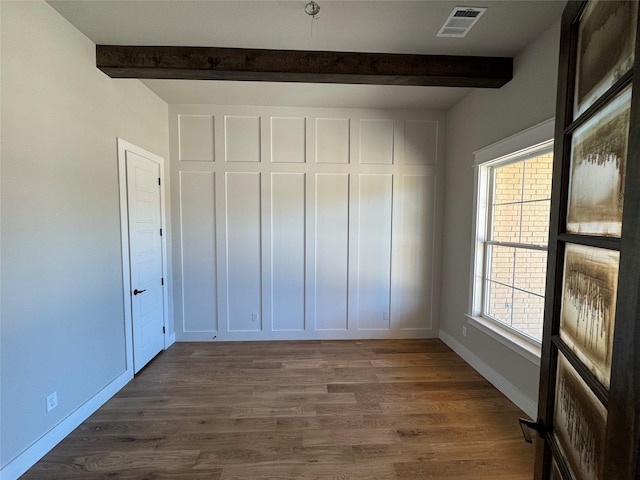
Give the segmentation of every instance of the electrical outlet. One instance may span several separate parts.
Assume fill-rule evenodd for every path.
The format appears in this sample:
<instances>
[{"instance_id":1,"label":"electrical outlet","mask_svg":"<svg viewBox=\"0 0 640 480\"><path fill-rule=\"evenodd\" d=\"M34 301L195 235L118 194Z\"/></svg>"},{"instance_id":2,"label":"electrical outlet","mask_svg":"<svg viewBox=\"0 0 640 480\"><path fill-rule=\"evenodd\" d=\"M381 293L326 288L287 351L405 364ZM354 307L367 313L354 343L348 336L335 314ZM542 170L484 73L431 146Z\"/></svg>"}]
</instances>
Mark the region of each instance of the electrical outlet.
<instances>
[{"instance_id":1,"label":"electrical outlet","mask_svg":"<svg viewBox=\"0 0 640 480\"><path fill-rule=\"evenodd\" d=\"M386 310L384 311L383 312L383 320L385 321L389 321L389 312L390 311Z\"/></svg>"},{"instance_id":2,"label":"electrical outlet","mask_svg":"<svg viewBox=\"0 0 640 480\"><path fill-rule=\"evenodd\" d=\"M46 404L47 412L49 412L53 410L53 409L57 407L57 392L53 392L53 393L46 397Z\"/></svg>"},{"instance_id":3,"label":"electrical outlet","mask_svg":"<svg viewBox=\"0 0 640 480\"><path fill-rule=\"evenodd\" d=\"M252 322L257 322L258 320L258 314L256 313L252 313Z\"/></svg>"},{"instance_id":4,"label":"electrical outlet","mask_svg":"<svg viewBox=\"0 0 640 480\"><path fill-rule=\"evenodd\" d=\"M466 337L467 335L467 328L468 327L464 326L462 328L462 333L463 337Z\"/></svg>"}]
</instances>

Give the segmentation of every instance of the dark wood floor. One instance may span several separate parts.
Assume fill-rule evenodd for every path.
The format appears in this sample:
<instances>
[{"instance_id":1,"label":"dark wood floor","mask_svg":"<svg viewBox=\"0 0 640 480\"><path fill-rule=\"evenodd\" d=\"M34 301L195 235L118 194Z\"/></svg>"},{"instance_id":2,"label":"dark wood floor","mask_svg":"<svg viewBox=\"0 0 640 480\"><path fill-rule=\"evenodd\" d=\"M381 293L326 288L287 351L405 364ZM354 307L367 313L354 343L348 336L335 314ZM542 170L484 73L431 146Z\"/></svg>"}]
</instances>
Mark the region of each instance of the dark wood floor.
<instances>
[{"instance_id":1,"label":"dark wood floor","mask_svg":"<svg viewBox=\"0 0 640 480\"><path fill-rule=\"evenodd\" d=\"M534 448L523 441L516 419L524 414L439 340L346 341L219 343L180 343L160 355L131 382L24 475L23 479L116 479L308 480L471 479L511 480L532 479Z\"/></svg>"}]
</instances>

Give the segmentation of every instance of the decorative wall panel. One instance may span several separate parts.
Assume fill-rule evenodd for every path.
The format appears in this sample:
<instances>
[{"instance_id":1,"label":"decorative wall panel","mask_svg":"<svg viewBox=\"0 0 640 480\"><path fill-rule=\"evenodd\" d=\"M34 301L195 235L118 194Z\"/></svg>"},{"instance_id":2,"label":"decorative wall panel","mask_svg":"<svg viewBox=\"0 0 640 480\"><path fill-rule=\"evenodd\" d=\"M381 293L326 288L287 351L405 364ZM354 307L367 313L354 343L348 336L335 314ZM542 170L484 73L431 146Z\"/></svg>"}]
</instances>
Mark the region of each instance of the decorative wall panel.
<instances>
[{"instance_id":1,"label":"decorative wall panel","mask_svg":"<svg viewBox=\"0 0 640 480\"><path fill-rule=\"evenodd\" d=\"M316 162L326 164L348 164L350 160L350 120L343 118L318 118L316 121Z\"/></svg>"},{"instance_id":2,"label":"decorative wall panel","mask_svg":"<svg viewBox=\"0 0 640 480\"><path fill-rule=\"evenodd\" d=\"M318 174L316 178L315 225L316 236L315 247L315 329L320 330L347 330L348 262L349 218L349 174Z\"/></svg>"},{"instance_id":3,"label":"decorative wall panel","mask_svg":"<svg viewBox=\"0 0 640 480\"><path fill-rule=\"evenodd\" d=\"M261 138L260 117L252 116L225 116L225 149L227 162L261 162Z\"/></svg>"},{"instance_id":4,"label":"decorative wall panel","mask_svg":"<svg viewBox=\"0 0 640 480\"><path fill-rule=\"evenodd\" d=\"M261 330L261 303L261 203L260 174L251 172L245 173L227 172L226 177L226 239L227 265L226 274L227 296L227 319L229 331L250 331Z\"/></svg>"},{"instance_id":5,"label":"decorative wall panel","mask_svg":"<svg viewBox=\"0 0 640 480\"><path fill-rule=\"evenodd\" d=\"M364 119L360 121L360 164L393 164L394 160L394 122L391 120L374 120Z\"/></svg>"},{"instance_id":6,"label":"decorative wall panel","mask_svg":"<svg viewBox=\"0 0 640 480\"><path fill-rule=\"evenodd\" d=\"M181 279L182 287L182 326L185 332L214 332L218 329L217 318L216 240L215 214L215 174L211 172L180 172L179 182L180 208Z\"/></svg>"},{"instance_id":7,"label":"decorative wall panel","mask_svg":"<svg viewBox=\"0 0 640 480\"><path fill-rule=\"evenodd\" d=\"M271 173L271 313L273 329L285 331L292 330L301 331L305 329L305 189L305 173Z\"/></svg>"},{"instance_id":8,"label":"decorative wall panel","mask_svg":"<svg viewBox=\"0 0 640 480\"><path fill-rule=\"evenodd\" d=\"M357 270L358 280L357 290L358 294L358 329L390 329L391 258L393 178L390 174L362 174L359 178L358 266Z\"/></svg>"},{"instance_id":9,"label":"decorative wall panel","mask_svg":"<svg viewBox=\"0 0 640 480\"><path fill-rule=\"evenodd\" d=\"M178 115L179 131L179 161L204 161L209 162L214 160L214 117L211 115Z\"/></svg>"},{"instance_id":10,"label":"decorative wall panel","mask_svg":"<svg viewBox=\"0 0 640 480\"><path fill-rule=\"evenodd\" d=\"M306 158L306 118L281 118L275 117L271 119L271 161L274 163L304 163Z\"/></svg>"}]
</instances>

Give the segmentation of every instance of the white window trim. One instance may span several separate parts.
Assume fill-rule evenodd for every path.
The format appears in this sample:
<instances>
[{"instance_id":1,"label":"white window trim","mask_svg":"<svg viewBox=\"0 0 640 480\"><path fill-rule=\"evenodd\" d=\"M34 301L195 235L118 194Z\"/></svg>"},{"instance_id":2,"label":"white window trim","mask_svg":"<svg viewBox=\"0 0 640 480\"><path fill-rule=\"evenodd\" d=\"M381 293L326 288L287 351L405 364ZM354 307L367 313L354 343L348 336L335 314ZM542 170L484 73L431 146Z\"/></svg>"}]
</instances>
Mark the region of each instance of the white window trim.
<instances>
[{"instance_id":1,"label":"white window trim","mask_svg":"<svg viewBox=\"0 0 640 480\"><path fill-rule=\"evenodd\" d=\"M541 354L541 347L539 343L519 335L482 315L483 276L484 264L484 243L486 239L486 229L488 197L488 169L479 167L486 167L494 164L507 162L511 159L522 159L535 154L541 150L547 149L553 145L555 119L552 118L521 132L474 152L474 197L472 227L472 256L468 310L468 323L501 343L522 357L539 366ZM478 226L482 227L479 232Z\"/></svg>"},{"instance_id":2,"label":"white window trim","mask_svg":"<svg viewBox=\"0 0 640 480\"><path fill-rule=\"evenodd\" d=\"M467 314L467 323L481 331L496 340L522 357L539 367L541 363L541 347L540 345L527 340L507 329L502 327L497 323L489 320L484 317Z\"/></svg>"}]
</instances>

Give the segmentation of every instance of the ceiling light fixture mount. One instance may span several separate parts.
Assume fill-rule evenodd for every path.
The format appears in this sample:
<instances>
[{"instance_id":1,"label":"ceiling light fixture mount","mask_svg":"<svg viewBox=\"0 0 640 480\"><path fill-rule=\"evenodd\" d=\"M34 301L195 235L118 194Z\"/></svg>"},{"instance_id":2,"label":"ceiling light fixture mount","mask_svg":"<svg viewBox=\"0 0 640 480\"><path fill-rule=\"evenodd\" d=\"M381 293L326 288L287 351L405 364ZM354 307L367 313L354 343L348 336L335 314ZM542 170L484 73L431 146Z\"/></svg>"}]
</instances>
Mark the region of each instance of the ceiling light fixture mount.
<instances>
[{"instance_id":1,"label":"ceiling light fixture mount","mask_svg":"<svg viewBox=\"0 0 640 480\"><path fill-rule=\"evenodd\" d=\"M313 0L312 0L305 5L305 12L315 20L316 14L317 16L320 10L320 6Z\"/></svg>"}]
</instances>

